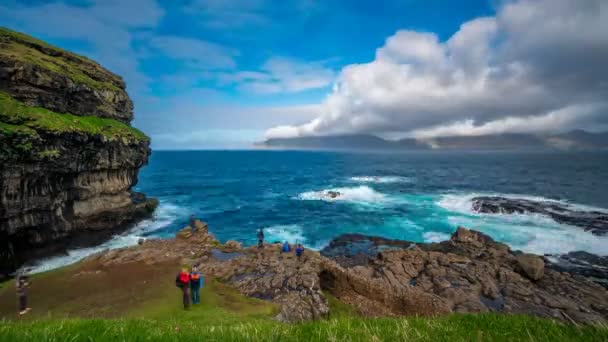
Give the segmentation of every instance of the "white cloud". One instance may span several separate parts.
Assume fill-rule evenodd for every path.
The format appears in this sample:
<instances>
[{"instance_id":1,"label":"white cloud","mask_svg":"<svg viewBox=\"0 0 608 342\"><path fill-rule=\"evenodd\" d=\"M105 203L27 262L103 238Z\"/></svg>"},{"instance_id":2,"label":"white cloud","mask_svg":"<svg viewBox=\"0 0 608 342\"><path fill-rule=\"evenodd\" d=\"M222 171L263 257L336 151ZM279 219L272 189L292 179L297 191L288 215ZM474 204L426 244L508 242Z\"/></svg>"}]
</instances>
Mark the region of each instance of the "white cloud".
<instances>
[{"instance_id":1,"label":"white cloud","mask_svg":"<svg viewBox=\"0 0 608 342\"><path fill-rule=\"evenodd\" d=\"M378 133L399 132L427 137L435 135L480 134L519 131L538 131L559 130L581 126L583 120L597 120L604 115L608 100L608 33L608 2L600 0L579 1L571 0L522 0L507 2L498 9L496 16L475 19L463 24L458 31L446 41L442 41L433 33L402 30L388 38L384 46L377 50L375 60L369 63L348 65L342 69L332 92L322 104L317 117L302 125L276 127L265 132L267 137L278 137L359 132Z\"/></svg>"}]
</instances>

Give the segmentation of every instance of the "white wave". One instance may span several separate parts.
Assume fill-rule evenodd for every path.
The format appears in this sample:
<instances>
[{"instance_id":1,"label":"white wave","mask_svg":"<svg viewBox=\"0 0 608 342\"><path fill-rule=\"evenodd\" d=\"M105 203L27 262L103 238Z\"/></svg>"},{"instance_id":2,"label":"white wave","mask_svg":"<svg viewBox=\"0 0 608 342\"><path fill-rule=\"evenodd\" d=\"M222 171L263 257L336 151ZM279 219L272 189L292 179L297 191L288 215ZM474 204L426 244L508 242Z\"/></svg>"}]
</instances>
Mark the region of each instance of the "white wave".
<instances>
[{"instance_id":1,"label":"white wave","mask_svg":"<svg viewBox=\"0 0 608 342\"><path fill-rule=\"evenodd\" d=\"M69 250L66 254L51 257L38 261L31 265L23 266L27 271L32 274L44 272L69 265L73 264L89 256L102 251L121 248L136 245L141 237L142 238L147 234L169 226L182 214L182 208L169 203L161 203L151 219L144 220L138 223L131 229L121 234L115 236L101 245L91 247Z\"/></svg>"},{"instance_id":2,"label":"white wave","mask_svg":"<svg viewBox=\"0 0 608 342\"><path fill-rule=\"evenodd\" d=\"M463 226L483 232L497 240L508 244L514 249L536 254L561 254L581 250L600 255L608 255L608 236L597 236L580 228L557 223L553 221L549 222L543 217L530 215L527 222L507 219L506 214L493 217L478 217L452 216L447 219L454 226Z\"/></svg>"},{"instance_id":3,"label":"white wave","mask_svg":"<svg viewBox=\"0 0 608 342\"><path fill-rule=\"evenodd\" d=\"M357 187L349 187L328 189L319 191L304 192L297 197L302 200L312 200L335 201L344 201L365 203L386 202L386 196L367 186L361 186ZM337 195L332 197L332 193Z\"/></svg>"},{"instance_id":4,"label":"white wave","mask_svg":"<svg viewBox=\"0 0 608 342\"><path fill-rule=\"evenodd\" d=\"M302 230L301 226L297 225L277 225L264 228L265 240L272 243L278 241L282 242L287 241L290 243L300 242L298 243L305 243L306 239L302 234Z\"/></svg>"},{"instance_id":5,"label":"white wave","mask_svg":"<svg viewBox=\"0 0 608 342\"><path fill-rule=\"evenodd\" d=\"M431 232L427 232L423 233L423 237L426 243L427 242L440 242L445 241L450 239L451 235L446 233L429 231Z\"/></svg>"},{"instance_id":6,"label":"white wave","mask_svg":"<svg viewBox=\"0 0 608 342\"><path fill-rule=\"evenodd\" d=\"M349 179L354 182L367 183L401 183L410 182L411 180L410 178L398 176L356 176Z\"/></svg>"},{"instance_id":7,"label":"white wave","mask_svg":"<svg viewBox=\"0 0 608 342\"><path fill-rule=\"evenodd\" d=\"M437 203L440 207L448 210L469 215L484 215L483 213L479 213L472 210L473 197L494 196L511 199L523 199L537 202L552 203L566 207L572 210L608 212L608 209L591 206L587 205L577 204L562 200L558 200L539 196L512 194L490 193L466 193L462 194L447 194L442 196ZM493 215L502 215L500 214L490 214Z\"/></svg>"}]
</instances>

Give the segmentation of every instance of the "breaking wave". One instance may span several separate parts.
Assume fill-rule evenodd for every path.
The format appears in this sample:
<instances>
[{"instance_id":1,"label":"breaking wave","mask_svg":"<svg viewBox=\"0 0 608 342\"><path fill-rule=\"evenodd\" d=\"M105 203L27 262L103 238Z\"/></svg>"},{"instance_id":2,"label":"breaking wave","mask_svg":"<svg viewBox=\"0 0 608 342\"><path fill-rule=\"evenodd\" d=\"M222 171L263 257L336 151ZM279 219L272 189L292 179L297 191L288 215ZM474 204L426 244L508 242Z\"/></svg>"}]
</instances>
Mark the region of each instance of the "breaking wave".
<instances>
[{"instance_id":1,"label":"breaking wave","mask_svg":"<svg viewBox=\"0 0 608 342\"><path fill-rule=\"evenodd\" d=\"M265 240L272 243L278 241L282 242L287 241L291 243L295 243L298 242L303 243L307 240L302 234L302 230L301 226L293 224L295 225L277 225L264 228Z\"/></svg>"},{"instance_id":2,"label":"breaking wave","mask_svg":"<svg viewBox=\"0 0 608 342\"><path fill-rule=\"evenodd\" d=\"M537 254L560 254L581 250L600 255L608 255L608 236L597 236L583 230L582 228L556 222L550 217L536 213L510 214L495 214L479 213L472 210L472 199L479 196L496 196L531 200L535 201L556 203L573 209L584 210L594 210L605 211L605 209L598 208L535 196L504 194L494 194L471 193L467 194L450 194L441 196L436 203L441 208L449 211L447 219L448 223L455 227L461 225L468 228L482 231L497 240L508 244L514 249Z\"/></svg>"},{"instance_id":3,"label":"breaking wave","mask_svg":"<svg viewBox=\"0 0 608 342\"><path fill-rule=\"evenodd\" d=\"M39 273L73 264L91 255L98 253L102 251L121 248L136 245L141 237L142 239L149 234L166 227L174 223L182 213L182 208L169 203L161 203L152 218L144 220L136 224L134 227L123 233L115 236L104 243L93 247L79 248L67 251L66 254L55 256L40 260L34 264L23 266L30 273Z\"/></svg>"},{"instance_id":4,"label":"breaking wave","mask_svg":"<svg viewBox=\"0 0 608 342\"><path fill-rule=\"evenodd\" d=\"M407 177L395 176L357 176L349 178L351 182L368 183L402 183L411 182L411 179Z\"/></svg>"},{"instance_id":5,"label":"breaking wave","mask_svg":"<svg viewBox=\"0 0 608 342\"><path fill-rule=\"evenodd\" d=\"M388 199L385 195L367 186L359 186L357 187L348 187L328 189L317 191L313 191L301 193L298 197L298 199L305 200L317 200L334 202L332 201L343 201L363 203L371 203L384 202Z\"/></svg>"}]
</instances>

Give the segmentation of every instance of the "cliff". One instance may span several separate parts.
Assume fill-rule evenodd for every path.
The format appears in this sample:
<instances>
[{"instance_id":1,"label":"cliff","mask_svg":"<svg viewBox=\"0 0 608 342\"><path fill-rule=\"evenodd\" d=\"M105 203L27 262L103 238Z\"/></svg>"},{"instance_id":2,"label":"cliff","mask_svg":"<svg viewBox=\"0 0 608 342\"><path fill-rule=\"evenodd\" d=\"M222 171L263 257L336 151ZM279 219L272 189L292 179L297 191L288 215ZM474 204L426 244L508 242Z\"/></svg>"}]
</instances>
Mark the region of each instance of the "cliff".
<instances>
[{"instance_id":1,"label":"cliff","mask_svg":"<svg viewBox=\"0 0 608 342\"><path fill-rule=\"evenodd\" d=\"M122 79L89 59L51 46L29 36L0 27L0 274L9 272L22 262L35 257L59 251L76 242L85 244L90 238L103 239L144 217L149 216L156 206L156 201L130 191L136 183L139 168L146 164L150 153L149 138L129 124L133 117L133 104L125 90L125 84Z\"/></svg>"}]
</instances>

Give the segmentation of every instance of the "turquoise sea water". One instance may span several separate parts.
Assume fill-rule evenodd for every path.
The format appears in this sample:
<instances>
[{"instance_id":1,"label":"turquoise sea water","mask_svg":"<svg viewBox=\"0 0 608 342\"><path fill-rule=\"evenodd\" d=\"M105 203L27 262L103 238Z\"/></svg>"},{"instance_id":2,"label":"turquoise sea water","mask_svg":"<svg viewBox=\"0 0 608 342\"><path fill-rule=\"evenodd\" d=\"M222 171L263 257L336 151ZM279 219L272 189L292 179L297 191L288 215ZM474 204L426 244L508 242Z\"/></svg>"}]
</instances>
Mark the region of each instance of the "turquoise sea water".
<instances>
[{"instance_id":1,"label":"turquoise sea water","mask_svg":"<svg viewBox=\"0 0 608 342\"><path fill-rule=\"evenodd\" d=\"M608 208L608 153L561 154L557 153L484 153L434 152L394 154L276 151L154 151L149 164L142 170L136 189L159 199L161 204L153 219L142 222L132 230L100 246L73 251L66 255L46 260L39 266L41 270L72 262L95 251L134 244L139 237L170 237L187 224L189 216L193 214L209 223L210 229L222 242L231 239L254 245L256 228L265 228L267 240L301 242L310 248L320 249L341 233L361 233L420 242L439 241L447 238L460 225L479 230L518 249L541 254L584 250L603 255L608 254L608 237L597 237L578 228L556 223L549 218L537 215L484 215L471 212L471 197L492 194L557 201L580 207ZM326 194L330 189L340 192L341 196L335 200Z\"/></svg>"}]
</instances>

